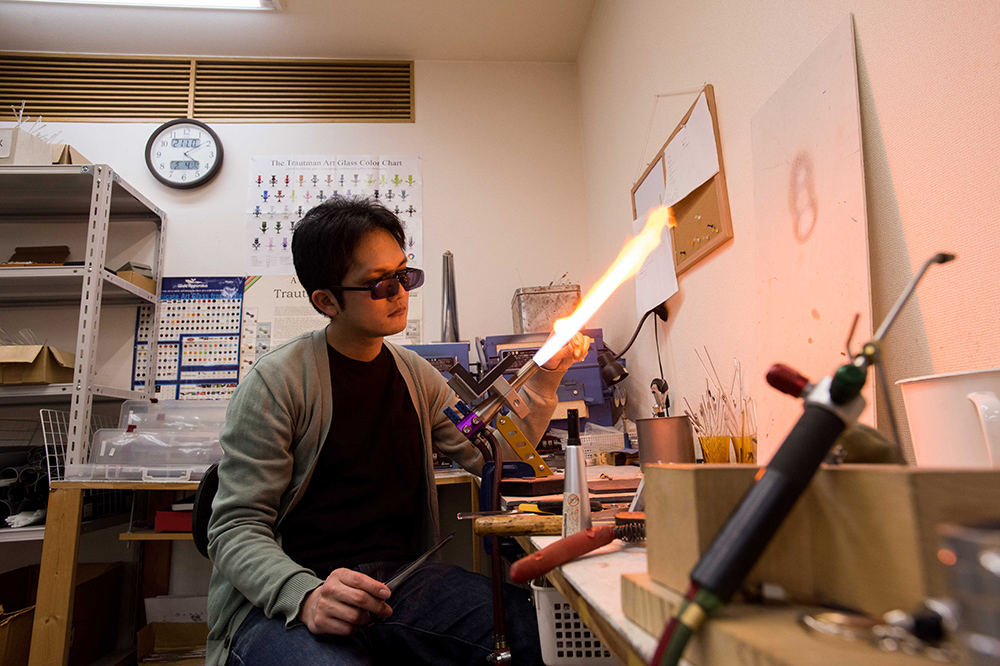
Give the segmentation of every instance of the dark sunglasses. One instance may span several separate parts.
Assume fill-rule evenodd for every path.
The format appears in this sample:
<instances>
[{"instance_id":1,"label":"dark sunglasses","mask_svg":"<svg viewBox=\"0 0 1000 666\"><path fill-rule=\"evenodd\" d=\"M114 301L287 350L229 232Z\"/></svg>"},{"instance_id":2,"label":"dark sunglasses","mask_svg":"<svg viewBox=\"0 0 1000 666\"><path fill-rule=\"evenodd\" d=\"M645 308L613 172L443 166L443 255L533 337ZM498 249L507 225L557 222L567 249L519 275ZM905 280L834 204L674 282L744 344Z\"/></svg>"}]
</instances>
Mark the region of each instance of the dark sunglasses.
<instances>
[{"instance_id":1,"label":"dark sunglasses","mask_svg":"<svg viewBox=\"0 0 1000 666\"><path fill-rule=\"evenodd\" d=\"M394 297L401 287L408 292L421 286L424 281L424 271L416 268L406 268L392 275L373 282L367 286L361 287L333 286L328 288L349 291L370 291L372 300L379 300Z\"/></svg>"}]
</instances>

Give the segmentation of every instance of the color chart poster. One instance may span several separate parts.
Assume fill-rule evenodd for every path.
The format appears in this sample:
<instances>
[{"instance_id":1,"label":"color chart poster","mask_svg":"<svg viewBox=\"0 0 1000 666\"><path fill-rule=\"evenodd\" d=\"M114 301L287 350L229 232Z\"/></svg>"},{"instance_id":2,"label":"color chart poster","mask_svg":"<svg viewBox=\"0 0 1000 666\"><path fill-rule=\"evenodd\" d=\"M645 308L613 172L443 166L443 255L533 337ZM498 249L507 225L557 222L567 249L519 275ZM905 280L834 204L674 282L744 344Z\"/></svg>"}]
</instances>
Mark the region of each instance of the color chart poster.
<instances>
[{"instance_id":1,"label":"color chart poster","mask_svg":"<svg viewBox=\"0 0 1000 666\"><path fill-rule=\"evenodd\" d=\"M155 397L162 399L229 399L239 379L239 363L241 316L244 278L240 277L162 278L160 316L155 368L150 368L148 349L152 328L152 306L138 308L133 364L133 388L138 389L143 385L149 372L155 372Z\"/></svg>"},{"instance_id":2,"label":"color chart poster","mask_svg":"<svg viewBox=\"0 0 1000 666\"><path fill-rule=\"evenodd\" d=\"M422 259L422 188L420 158L411 156L374 156L273 155L251 157L246 218L246 275L294 275L291 254L291 236L298 221L312 208L335 196L372 198L379 201L395 213L403 223L406 234L406 249L410 262L419 266Z\"/></svg>"},{"instance_id":3,"label":"color chart poster","mask_svg":"<svg viewBox=\"0 0 1000 666\"><path fill-rule=\"evenodd\" d=\"M416 156L332 155L267 155L252 157L249 177L245 239L246 275L254 276L293 276L295 272L291 252L291 238L297 223L309 210L334 196L371 198L379 201L400 218L406 236L404 251L411 266L423 268L422 228L423 218L421 162ZM411 294L407 327L403 333L390 339L395 342L414 344L422 342L423 326L422 289Z\"/></svg>"}]
</instances>

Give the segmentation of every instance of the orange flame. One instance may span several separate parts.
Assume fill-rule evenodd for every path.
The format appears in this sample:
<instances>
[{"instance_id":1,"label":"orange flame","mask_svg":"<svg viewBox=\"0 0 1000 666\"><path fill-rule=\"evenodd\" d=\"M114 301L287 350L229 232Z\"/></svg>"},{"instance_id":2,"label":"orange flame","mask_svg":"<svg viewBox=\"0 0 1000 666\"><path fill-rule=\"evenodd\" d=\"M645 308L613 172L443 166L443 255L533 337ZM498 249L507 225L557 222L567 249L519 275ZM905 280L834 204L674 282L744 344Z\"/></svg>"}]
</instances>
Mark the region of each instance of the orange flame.
<instances>
[{"instance_id":1,"label":"orange flame","mask_svg":"<svg viewBox=\"0 0 1000 666\"><path fill-rule=\"evenodd\" d=\"M660 244L662 231L668 226L673 228L677 224L671 208L666 206L659 206L649 211L646 218L646 223L642 231L625 245L614 262L583 299L572 314L555 322L554 332L534 356L533 361L539 365L544 364L578 332L598 309L623 282L635 275L649 254Z\"/></svg>"}]
</instances>

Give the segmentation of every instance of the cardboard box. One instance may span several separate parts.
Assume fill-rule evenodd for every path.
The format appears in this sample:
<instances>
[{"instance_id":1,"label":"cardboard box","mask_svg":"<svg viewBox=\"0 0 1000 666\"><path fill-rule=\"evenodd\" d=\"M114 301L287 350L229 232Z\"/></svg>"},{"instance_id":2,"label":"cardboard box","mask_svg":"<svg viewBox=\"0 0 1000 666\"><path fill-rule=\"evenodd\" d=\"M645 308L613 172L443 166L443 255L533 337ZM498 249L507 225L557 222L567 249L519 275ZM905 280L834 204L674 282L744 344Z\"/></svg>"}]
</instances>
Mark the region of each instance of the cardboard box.
<instances>
[{"instance_id":1,"label":"cardboard box","mask_svg":"<svg viewBox=\"0 0 1000 666\"><path fill-rule=\"evenodd\" d=\"M179 532L192 532L192 511L157 511L155 517L154 528L156 531Z\"/></svg>"},{"instance_id":2,"label":"cardboard box","mask_svg":"<svg viewBox=\"0 0 1000 666\"><path fill-rule=\"evenodd\" d=\"M0 574L0 640L0 666L27 666L34 615L34 603L38 577L38 566L31 566Z\"/></svg>"},{"instance_id":3,"label":"cardboard box","mask_svg":"<svg viewBox=\"0 0 1000 666\"><path fill-rule=\"evenodd\" d=\"M68 144L62 144L55 143L49 144L51 149L51 164L92 164L92 162L80 154L78 151Z\"/></svg>"},{"instance_id":4,"label":"cardboard box","mask_svg":"<svg viewBox=\"0 0 1000 666\"><path fill-rule=\"evenodd\" d=\"M24 666L28 665L28 660L34 613L34 606L7 613L4 607L0 605L0 666Z\"/></svg>"},{"instance_id":5,"label":"cardboard box","mask_svg":"<svg viewBox=\"0 0 1000 666\"><path fill-rule=\"evenodd\" d=\"M85 666L115 648L117 640L119 611L122 587L122 563L78 564L71 631L72 641L68 662L69 666ZM23 666L28 660L39 569L36 564L0 575L0 604L6 609L0 616L0 666Z\"/></svg>"},{"instance_id":6,"label":"cardboard box","mask_svg":"<svg viewBox=\"0 0 1000 666\"><path fill-rule=\"evenodd\" d=\"M137 659L141 662L151 655L156 655L155 662L160 663L169 663L173 666L204 666L208 631L207 623L171 623L153 622L142 628L137 635Z\"/></svg>"},{"instance_id":7,"label":"cardboard box","mask_svg":"<svg viewBox=\"0 0 1000 666\"><path fill-rule=\"evenodd\" d=\"M69 656L68 666L86 666L101 656L115 649L117 641L119 613L122 591L123 565L118 562L113 563L78 564L71 633L72 639Z\"/></svg>"},{"instance_id":8,"label":"cardboard box","mask_svg":"<svg viewBox=\"0 0 1000 666\"><path fill-rule=\"evenodd\" d=\"M25 246L15 248L15 252L8 261L0 266L23 266L27 265L38 266L63 266L70 253L70 248L66 246Z\"/></svg>"},{"instance_id":9,"label":"cardboard box","mask_svg":"<svg viewBox=\"0 0 1000 666\"><path fill-rule=\"evenodd\" d=\"M75 354L46 345L0 345L0 384L8 385L66 383L72 382L74 374Z\"/></svg>"},{"instance_id":10,"label":"cardboard box","mask_svg":"<svg viewBox=\"0 0 1000 666\"><path fill-rule=\"evenodd\" d=\"M913 610L924 598L948 596L944 568L937 559L938 543L937 524L973 522L1000 515L1000 470L942 470L892 465L840 465L821 468L744 582L751 589L763 582L781 585L795 600L827 600L878 615L894 609ZM649 575L657 582L677 590L688 589L688 575L750 487L760 467L744 465L680 465L658 464L645 466L645 492Z\"/></svg>"},{"instance_id":11,"label":"cardboard box","mask_svg":"<svg viewBox=\"0 0 1000 666\"><path fill-rule=\"evenodd\" d=\"M122 270L117 272L117 276L153 294L156 294L156 281L137 272L129 270Z\"/></svg>"},{"instance_id":12,"label":"cardboard box","mask_svg":"<svg viewBox=\"0 0 1000 666\"><path fill-rule=\"evenodd\" d=\"M129 261L117 269L117 271L133 271L151 279L154 277L152 268L145 264Z\"/></svg>"},{"instance_id":13,"label":"cardboard box","mask_svg":"<svg viewBox=\"0 0 1000 666\"><path fill-rule=\"evenodd\" d=\"M41 139L20 128L0 129L0 165L50 165L52 152L48 143Z\"/></svg>"}]
</instances>

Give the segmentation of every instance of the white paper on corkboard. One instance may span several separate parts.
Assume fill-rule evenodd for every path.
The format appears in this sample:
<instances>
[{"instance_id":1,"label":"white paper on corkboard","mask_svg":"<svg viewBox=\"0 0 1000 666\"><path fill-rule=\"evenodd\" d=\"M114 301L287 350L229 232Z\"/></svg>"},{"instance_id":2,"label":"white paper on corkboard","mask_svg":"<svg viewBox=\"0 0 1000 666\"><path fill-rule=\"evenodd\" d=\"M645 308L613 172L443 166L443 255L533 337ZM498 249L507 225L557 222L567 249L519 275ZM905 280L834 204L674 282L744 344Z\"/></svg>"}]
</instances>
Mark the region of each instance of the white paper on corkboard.
<instances>
[{"instance_id":1,"label":"white paper on corkboard","mask_svg":"<svg viewBox=\"0 0 1000 666\"><path fill-rule=\"evenodd\" d=\"M855 349L872 336L871 294L862 145L853 23L848 15L759 110L751 121L754 174L755 215L758 235L758 264L759 360L764 370L776 361L791 365L814 381L830 373L847 360L846 341L854 315L861 315L854 337ZM761 462L769 460L802 412L801 403L766 386L761 379L753 394L759 399L758 432ZM874 425L873 380L871 376L863 394L868 405L860 421Z\"/></svg>"}]
</instances>

